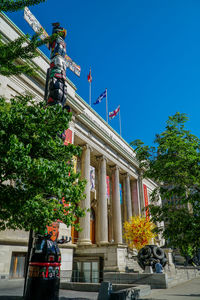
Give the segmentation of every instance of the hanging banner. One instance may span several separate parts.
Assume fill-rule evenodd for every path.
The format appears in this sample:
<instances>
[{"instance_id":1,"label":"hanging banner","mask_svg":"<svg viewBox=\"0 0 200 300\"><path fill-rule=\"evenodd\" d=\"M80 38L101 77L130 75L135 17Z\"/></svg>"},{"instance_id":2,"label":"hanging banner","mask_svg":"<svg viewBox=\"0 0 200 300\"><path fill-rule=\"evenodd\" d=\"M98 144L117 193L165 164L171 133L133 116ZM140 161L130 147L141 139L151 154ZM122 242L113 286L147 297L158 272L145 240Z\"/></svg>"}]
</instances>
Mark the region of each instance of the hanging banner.
<instances>
[{"instance_id":1,"label":"hanging banner","mask_svg":"<svg viewBox=\"0 0 200 300\"><path fill-rule=\"evenodd\" d=\"M122 189L122 184L120 182L119 186L120 196L120 204L124 203L123 202Z\"/></svg>"},{"instance_id":2,"label":"hanging banner","mask_svg":"<svg viewBox=\"0 0 200 300\"><path fill-rule=\"evenodd\" d=\"M144 195L145 207L146 211L145 209L146 213L146 217L149 218L149 209L147 208L149 204L148 197L147 186L144 184L143 183Z\"/></svg>"},{"instance_id":3,"label":"hanging banner","mask_svg":"<svg viewBox=\"0 0 200 300\"><path fill-rule=\"evenodd\" d=\"M95 190L95 168L91 166L90 167L90 189L91 191Z\"/></svg>"},{"instance_id":4,"label":"hanging banner","mask_svg":"<svg viewBox=\"0 0 200 300\"><path fill-rule=\"evenodd\" d=\"M65 136L64 145L68 145L69 143L72 144L72 130L68 129L66 130L65 131Z\"/></svg>"},{"instance_id":5,"label":"hanging banner","mask_svg":"<svg viewBox=\"0 0 200 300\"><path fill-rule=\"evenodd\" d=\"M74 173L78 172L77 171L77 157L75 156L74 155L72 159L74 168Z\"/></svg>"},{"instance_id":6,"label":"hanging banner","mask_svg":"<svg viewBox=\"0 0 200 300\"><path fill-rule=\"evenodd\" d=\"M109 176L106 176L107 190L107 199L110 199L110 180Z\"/></svg>"}]
</instances>

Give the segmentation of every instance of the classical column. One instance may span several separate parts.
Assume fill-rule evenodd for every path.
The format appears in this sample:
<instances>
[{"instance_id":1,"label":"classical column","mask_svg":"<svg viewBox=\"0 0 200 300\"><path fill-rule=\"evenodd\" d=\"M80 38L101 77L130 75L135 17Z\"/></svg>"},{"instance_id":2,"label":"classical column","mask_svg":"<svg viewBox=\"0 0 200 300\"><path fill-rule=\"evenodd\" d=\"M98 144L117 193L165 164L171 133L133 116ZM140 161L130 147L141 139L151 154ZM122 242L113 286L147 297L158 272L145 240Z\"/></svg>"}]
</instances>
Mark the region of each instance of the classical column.
<instances>
[{"instance_id":1,"label":"classical column","mask_svg":"<svg viewBox=\"0 0 200 300\"><path fill-rule=\"evenodd\" d=\"M85 209L85 216L81 218L80 217L79 223L80 221L80 226L82 230L83 231L79 232L79 236L78 243L82 245L86 245L91 244L90 235L90 211L86 211L91 208L90 207L90 156L91 148L86 144L83 148L81 164L81 174L82 178L86 179L87 183L86 182L85 190L84 192L86 196L84 200L82 200L80 204L81 208Z\"/></svg>"},{"instance_id":2,"label":"classical column","mask_svg":"<svg viewBox=\"0 0 200 300\"><path fill-rule=\"evenodd\" d=\"M107 199L107 193L106 174L106 158L103 156L99 157L98 156L99 164L99 176L98 181L99 201L98 205L99 213L98 211L99 214L99 243L102 244L107 244L108 242L108 218Z\"/></svg>"},{"instance_id":3,"label":"classical column","mask_svg":"<svg viewBox=\"0 0 200 300\"><path fill-rule=\"evenodd\" d=\"M138 185L137 180L133 180L132 182L131 180L131 187L132 209L132 213L134 216L138 216L140 213L140 206L138 194Z\"/></svg>"},{"instance_id":4,"label":"classical column","mask_svg":"<svg viewBox=\"0 0 200 300\"><path fill-rule=\"evenodd\" d=\"M142 173L140 173L138 177L138 186L139 192L140 212L141 215L145 215L144 209L145 205L144 200L144 195L143 180Z\"/></svg>"},{"instance_id":5,"label":"classical column","mask_svg":"<svg viewBox=\"0 0 200 300\"><path fill-rule=\"evenodd\" d=\"M122 233L121 214L120 196L119 183L119 169L116 165L113 170L112 179L112 186L113 184L112 191L112 201L113 219L113 232L114 242L117 243L122 243Z\"/></svg>"},{"instance_id":6,"label":"classical column","mask_svg":"<svg viewBox=\"0 0 200 300\"><path fill-rule=\"evenodd\" d=\"M129 221L129 220L132 216L132 209L131 198L130 181L130 177L128 173L127 172L124 176L124 181L125 193L126 209L127 213L126 218L127 216L127 221Z\"/></svg>"}]
</instances>

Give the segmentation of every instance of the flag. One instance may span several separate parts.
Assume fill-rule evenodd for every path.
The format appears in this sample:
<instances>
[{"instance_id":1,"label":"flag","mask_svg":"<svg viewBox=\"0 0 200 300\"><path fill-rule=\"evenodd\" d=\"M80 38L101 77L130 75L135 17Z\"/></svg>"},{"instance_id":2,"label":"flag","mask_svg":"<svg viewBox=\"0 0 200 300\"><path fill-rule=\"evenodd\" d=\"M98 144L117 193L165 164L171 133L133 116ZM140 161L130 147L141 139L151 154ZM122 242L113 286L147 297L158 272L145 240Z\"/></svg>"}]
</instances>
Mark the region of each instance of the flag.
<instances>
[{"instance_id":1,"label":"flag","mask_svg":"<svg viewBox=\"0 0 200 300\"><path fill-rule=\"evenodd\" d=\"M89 73L87 77L89 83L93 82L92 81L91 70L91 67Z\"/></svg>"},{"instance_id":2,"label":"flag","mask_svg":"<svg viewBox=\"0 0 200 300\"><path fill-rule=\"evenodd\" d=\"M102 100L105 96L106 98L106 89L98 98L93 104L99 104Z\"/></svg>"},{"instance_id":3,"label":"flag","mask_svg":"<svg viewBox=\"0 0 200 300\"><path fill-rule=\"evenodd\" d=\"M120 104L114 111L110 112L109 113L109 118L112 119L117 115L120 110Z\"/></svg>"}]
</instances>

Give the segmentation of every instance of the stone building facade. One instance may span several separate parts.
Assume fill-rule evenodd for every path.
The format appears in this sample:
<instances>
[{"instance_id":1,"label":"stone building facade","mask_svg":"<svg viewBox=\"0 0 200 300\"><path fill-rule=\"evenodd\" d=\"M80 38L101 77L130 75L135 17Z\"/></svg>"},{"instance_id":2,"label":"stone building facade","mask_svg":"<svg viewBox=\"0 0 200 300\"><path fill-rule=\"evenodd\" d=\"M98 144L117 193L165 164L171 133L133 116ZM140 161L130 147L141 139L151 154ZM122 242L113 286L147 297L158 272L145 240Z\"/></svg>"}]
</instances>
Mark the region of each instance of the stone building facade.
<instances>
[{"instance_id":1,"label":"stone building facade","mask_svg":"<svg viewBox=\"0 0 200 300\"><path fill-rule=\"evenodd\" d=\"M68 88L67 103L70 107L73 115L68 132L71 143L81 146L83 150L81 159L77 160L77 169L87 181L85 190L86 198L80 205L91 210L86 212L86 217L79 219L82 230L79 234L61 223L59 230L60 236L66 236L72 239L70 243L61 246L62 262L62 275L65 280L99 282L103 277L103 272L110 271L126 271L127 246L123 241L123 222L127 220L132 216L140 214L142 210L148 203L150 194L156 185L151 180L143 179L133 150L125 140L107 123L79 96L73 83L68 79ZM22 277L25 257L27 249L28 233L21 231L6 231L0 233L0 278L9 278ZM43 101L46 73L49 63L48 58L40 51L40 56L34 59L32 63L39 67L38 77L32 78L24 75L7 77L0 76L0 95L9 98L16 95L27 94L33 95L35 101ZM0 31L4 41L13 40L23 34L4 14L0 14Z\"/></svg>"}]
</instances>

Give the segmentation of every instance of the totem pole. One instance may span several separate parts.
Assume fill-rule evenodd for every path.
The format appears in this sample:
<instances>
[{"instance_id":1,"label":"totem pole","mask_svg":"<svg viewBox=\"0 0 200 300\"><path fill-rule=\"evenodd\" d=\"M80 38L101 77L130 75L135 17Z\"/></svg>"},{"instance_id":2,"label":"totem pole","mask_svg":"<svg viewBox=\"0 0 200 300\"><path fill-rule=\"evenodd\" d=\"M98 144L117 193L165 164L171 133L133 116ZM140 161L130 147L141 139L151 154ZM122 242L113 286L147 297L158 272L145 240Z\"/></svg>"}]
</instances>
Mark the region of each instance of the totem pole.
<instances>
[{"instance_id":1,"label":"totem pole","mask_svg":"<svg viewBox=\"0 0 200 300\"><path fill-rule=\"evenodd\" d=\"M60 272L61 258L60 251L57 244L69 243L72 239L67 237L62 237L62 239L58 240L58 232L54 235L54 227L52 223L52 230L47 229L47 233L42 235L37 233L35 235L34 242L30 242L31 254L27 256L27 262L29 262L29 268L27 268L25 276L24 295L25 300L59 300L59 294ZM67 88L66 69L68 68L78 76L80 76L81 69L66 53L66 44L64 40L66 36L66 30L57 23L53 23L53 29L52 34L56 34L55 39L47 46L51 50L50 59L50 66L47 71L45 91L44 99L48 105L60 104L63 108L67 107L66 103L67 97ZM40 37L42 40L49 37L47 33L27 7L24 8L24 17L25 19L36 33L40 33ZM63 138L62 134L60 137Z\"/></svg>"},{"instance_id":2,"label":"totem pole","mask_svg":"<svg viewBox=\"0 0 200 300\"><path fill-rule=\"evenodd\" d=\"M53 27L52 34L58 34L55 40L49 45L51 49L51 53L50 57L51 61L50 63L50 67L47 72L45 92L45 96L44 98L48 105L60 104L63 108L66 103L67 94L67 90L66 69L67 67L65 59L66 53L66 44L64 40L66 36L66 29L62 28L59 23L52 23Z\"/></svg>"},{"instance_id":3,"label":"totem pole","mask_svg":"<svg viewBox=\"0 0 200 300\"><path fill-rule=\"evenodd\" d=\"M63 107L67 106L66 105L67 94L67 90L66 69L68 68L78 76L80 77L81 68L66 54L66 42L65 44L66 29L62 28L59 23L52 23L53 27L52 34L58 34L56 38L47 46L51 51L50 57L51 61L50 63L50 67L47 71L46 83L45 90L45 94L44 98L47 104L50 105L59 104ZM27 7L25 7L24 12L24 18L36 33L41 32L40 37L42 40L50 36L48 34L44 29L39 22Z\"/></svg>"}]
</instances>

